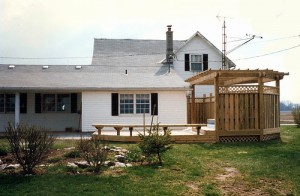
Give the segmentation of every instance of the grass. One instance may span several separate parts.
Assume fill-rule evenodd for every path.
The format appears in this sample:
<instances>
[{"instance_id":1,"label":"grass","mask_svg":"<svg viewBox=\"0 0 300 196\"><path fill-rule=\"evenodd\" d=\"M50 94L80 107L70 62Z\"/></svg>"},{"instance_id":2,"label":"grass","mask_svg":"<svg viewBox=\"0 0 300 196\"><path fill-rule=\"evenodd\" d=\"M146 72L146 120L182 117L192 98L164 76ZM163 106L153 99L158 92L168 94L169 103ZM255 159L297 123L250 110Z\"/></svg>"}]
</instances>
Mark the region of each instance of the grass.
<instances>
[{"instance_id":1,"label":"grass","mask_svg":"<svg viewBox=\"0 0 300 196\"><path fill-rule=\"evenodd\" d=\"M68 168L63 164L59 164L48 168L44 175L26 176L14 174L5 174L0 172L0 195L99 195L214 195L231 194L240 195L255 194L278 195L300 195L300 129L292 126L283 126L281 135L282 141L274 141L258 143L201 144L179 144L173 145L173 149L163 157L164 163L162 167L153 165L149 167L145 165L122 169L106 169L100 174L82 175L67 174ZM59 141L55 144L54 149L59 149L73 146L77 143L69 140L67 141ZM129 148L136 144L110 144ZM0 140L0 146L8 145L3 140ZM231 173L229 169L236 171ZM225 181L219 178L225 177Z\"/></svg>"}]
</instances>

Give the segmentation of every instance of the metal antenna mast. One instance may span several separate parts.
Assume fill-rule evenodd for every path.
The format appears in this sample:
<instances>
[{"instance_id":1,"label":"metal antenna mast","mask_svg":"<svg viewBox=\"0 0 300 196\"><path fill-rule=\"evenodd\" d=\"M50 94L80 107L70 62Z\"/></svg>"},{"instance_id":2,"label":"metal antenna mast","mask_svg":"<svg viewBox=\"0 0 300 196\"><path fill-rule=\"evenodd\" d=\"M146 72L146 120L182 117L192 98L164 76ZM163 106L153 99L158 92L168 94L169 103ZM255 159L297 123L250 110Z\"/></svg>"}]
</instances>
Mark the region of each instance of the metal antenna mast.
<instances>
[{"instance_id":1,"label":"metal antenna mast","mask_svg":"<svg viewBox=\"0 0 300 196\"><path fill-rule=\"evenodd\" d=\"M226 68L226 43L227 45L226 36L226 26L225 17L224 17L222 29L222 69L225 70Z\"/></svg>"}]
</instances>

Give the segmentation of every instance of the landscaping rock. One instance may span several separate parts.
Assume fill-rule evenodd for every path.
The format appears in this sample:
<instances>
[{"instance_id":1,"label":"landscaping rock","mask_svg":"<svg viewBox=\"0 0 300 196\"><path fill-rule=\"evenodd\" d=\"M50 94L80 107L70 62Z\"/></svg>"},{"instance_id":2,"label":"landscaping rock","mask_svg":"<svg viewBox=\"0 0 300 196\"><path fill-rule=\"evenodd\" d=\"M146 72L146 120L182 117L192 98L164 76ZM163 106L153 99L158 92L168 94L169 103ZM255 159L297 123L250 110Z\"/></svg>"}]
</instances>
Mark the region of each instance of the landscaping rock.
<instances>
[{"instance_id":1,"label":"landscaping rock","mask_svg":"<svg viewBox=\"0 0 300 196\"><path fill-rule=\"evenodd\" d=\"M108 146L104 146L105 151L106 150L110 150L110 147Z\"/></svg>"},{"instance_id":2,"label":"landscaping rock","mask_svg":"<svg viewBox=\"0 0 300 196\"><path fill-rule=\"evenodd\" d=\"M126 159L125 160L125 156L121 155L116 155L115 157L118 162L124 163Z\"/></svg>"},{"instance_id":3,"label":"landscaping rock","mask_svg":"<svg viewBox=\"0 0 300 196\"><path fill-rule=\"evenodd\" d=\"M75 147L67 147L69 148L64 148L64 150L75 150Z\"/></svg>"},{"instance_id":4,"label":"landscaping rock","mask_svg":"<svg viewBox=\"0 0 300 196\"><path fill-rule=\"evenodd\" d=\"M115 166L115 162L111 161L105 161L104 165L107 166L112 167L110 166Z\"/></svg>"},{"instance_id":5,"label":"landscaping rock","mask_svg":"<svg viewBox=\"0 0 300 196\"><path fill-rule=\"evenodd\" d=\"M126 167L126 164L125 163L117 162L116 162L114 167Z\"/></svg>"},{"instance_id":6,"label":"landscaping rock","mask_svg":"<svg viewBox=\"0 0 300 196\"><path fill-rule=\"evenodd\" d=\"M10 164L4 168L5 170L14 169L18 169L20 166L20 164Z\"/></svg>"},{"instance_id":7,"label":"landscaping rock","mask_svg":"<svg viewBox=\"0 0 300 196\"><path fill-rule=\"evenodd\" d=\"M0 158L0 165L4 163L3 162Z\"/></svg>"},{"instance_id":8,"label":"landscaping rock","mask_svg":"<svg viewBox=\"0 0 300 196\"><path fill-rule=\"evenodd\" d=\"M7 164L1 164L0 167L0 171L5 169L7 166Z\"/></svg>"},{"instance_id":9,"label":"landscaping rock","mask_svg":"<svg viewBox=\"0 0 300 196\"><path fill-rule=\"evenodd\" d=\"M126 167L132 167L133 165L129 163L128 164L127 162Z\"/></svg>"},{"instance_id":10,"label":"landscaping rock","mask_svg":"<svg viewBox=\"0 0 300 196\"><path fill-rule=\"evenodd\" d=\"M75 166L76 165L81 168L83 168L83 169L88 167L89 165L90 164L86 161L78 161L80 162L75 162Z\"/></svg>"},{"instance_id":11,"label":"landscaping rock","mask_svg":"<svg viewBox=\"0 0 300 196\"><path fill-rule=\"evenodd\" d=\"M71 167L75 168L79 167L74 163L72 163L68 162L67 165L67 167Z\"/></svg>"}]
</instances>

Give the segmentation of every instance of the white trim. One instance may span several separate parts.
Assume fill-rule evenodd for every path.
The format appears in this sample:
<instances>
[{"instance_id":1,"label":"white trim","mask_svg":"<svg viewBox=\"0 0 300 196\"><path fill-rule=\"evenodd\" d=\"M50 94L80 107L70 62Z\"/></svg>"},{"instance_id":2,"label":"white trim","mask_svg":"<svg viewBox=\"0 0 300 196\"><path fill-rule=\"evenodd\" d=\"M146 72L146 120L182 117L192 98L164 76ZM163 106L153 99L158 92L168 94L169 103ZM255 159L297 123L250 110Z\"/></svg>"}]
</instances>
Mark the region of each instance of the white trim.
<instances>
[{"instance_id":1,"label":"white trim","mask_svg":"<svg viewBox=\"0 0 300 196\"><path fill-rule=\"evenodd\" d=\"M15 94L15 127L17 127L19 125L20 121L20 94L21 93L17 92Z\"/></svg>"}]
</instances>

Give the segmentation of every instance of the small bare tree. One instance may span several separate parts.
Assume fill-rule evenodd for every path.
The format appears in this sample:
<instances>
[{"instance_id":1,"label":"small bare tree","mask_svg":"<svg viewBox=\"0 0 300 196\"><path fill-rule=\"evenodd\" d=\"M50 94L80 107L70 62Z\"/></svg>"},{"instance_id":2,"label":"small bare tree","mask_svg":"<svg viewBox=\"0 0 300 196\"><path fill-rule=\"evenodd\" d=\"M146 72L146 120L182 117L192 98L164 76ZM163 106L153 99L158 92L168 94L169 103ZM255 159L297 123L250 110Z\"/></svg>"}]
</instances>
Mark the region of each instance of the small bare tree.
<instances>
[{"instance_id":1,"label":"small bare tree","mask_svg":"<svg viewBox=\"0 0 300 196\"><path fill-rule=\"evenodd\" d=\"M77 144L77 148L81 153L83 157L88 163L89 164L94 167L94 171L97 172L99 172L101 168L101 167L107 159L108 151L109 150L105 149L105 143L104 143L100 140L95 139L97 138L85 139L82 136L80 140Z\"/></svg>"},{"instance_id":2,"label":"small bare tree","mask_svg":"<svg viewBox=\"0 0 300 196\"><path fill-rule=\"evenodd\" d=\"M55 140L55 138L47 133L49 131L45 128L21 124L15 127L10 122L6 128L6 134L11 150L13 156L16 161L22 166L23 170L26 174L33 174L34 172L33 170L35 166L43 161L46 157L49 151Z\"/></svg>"}]
</instances>

